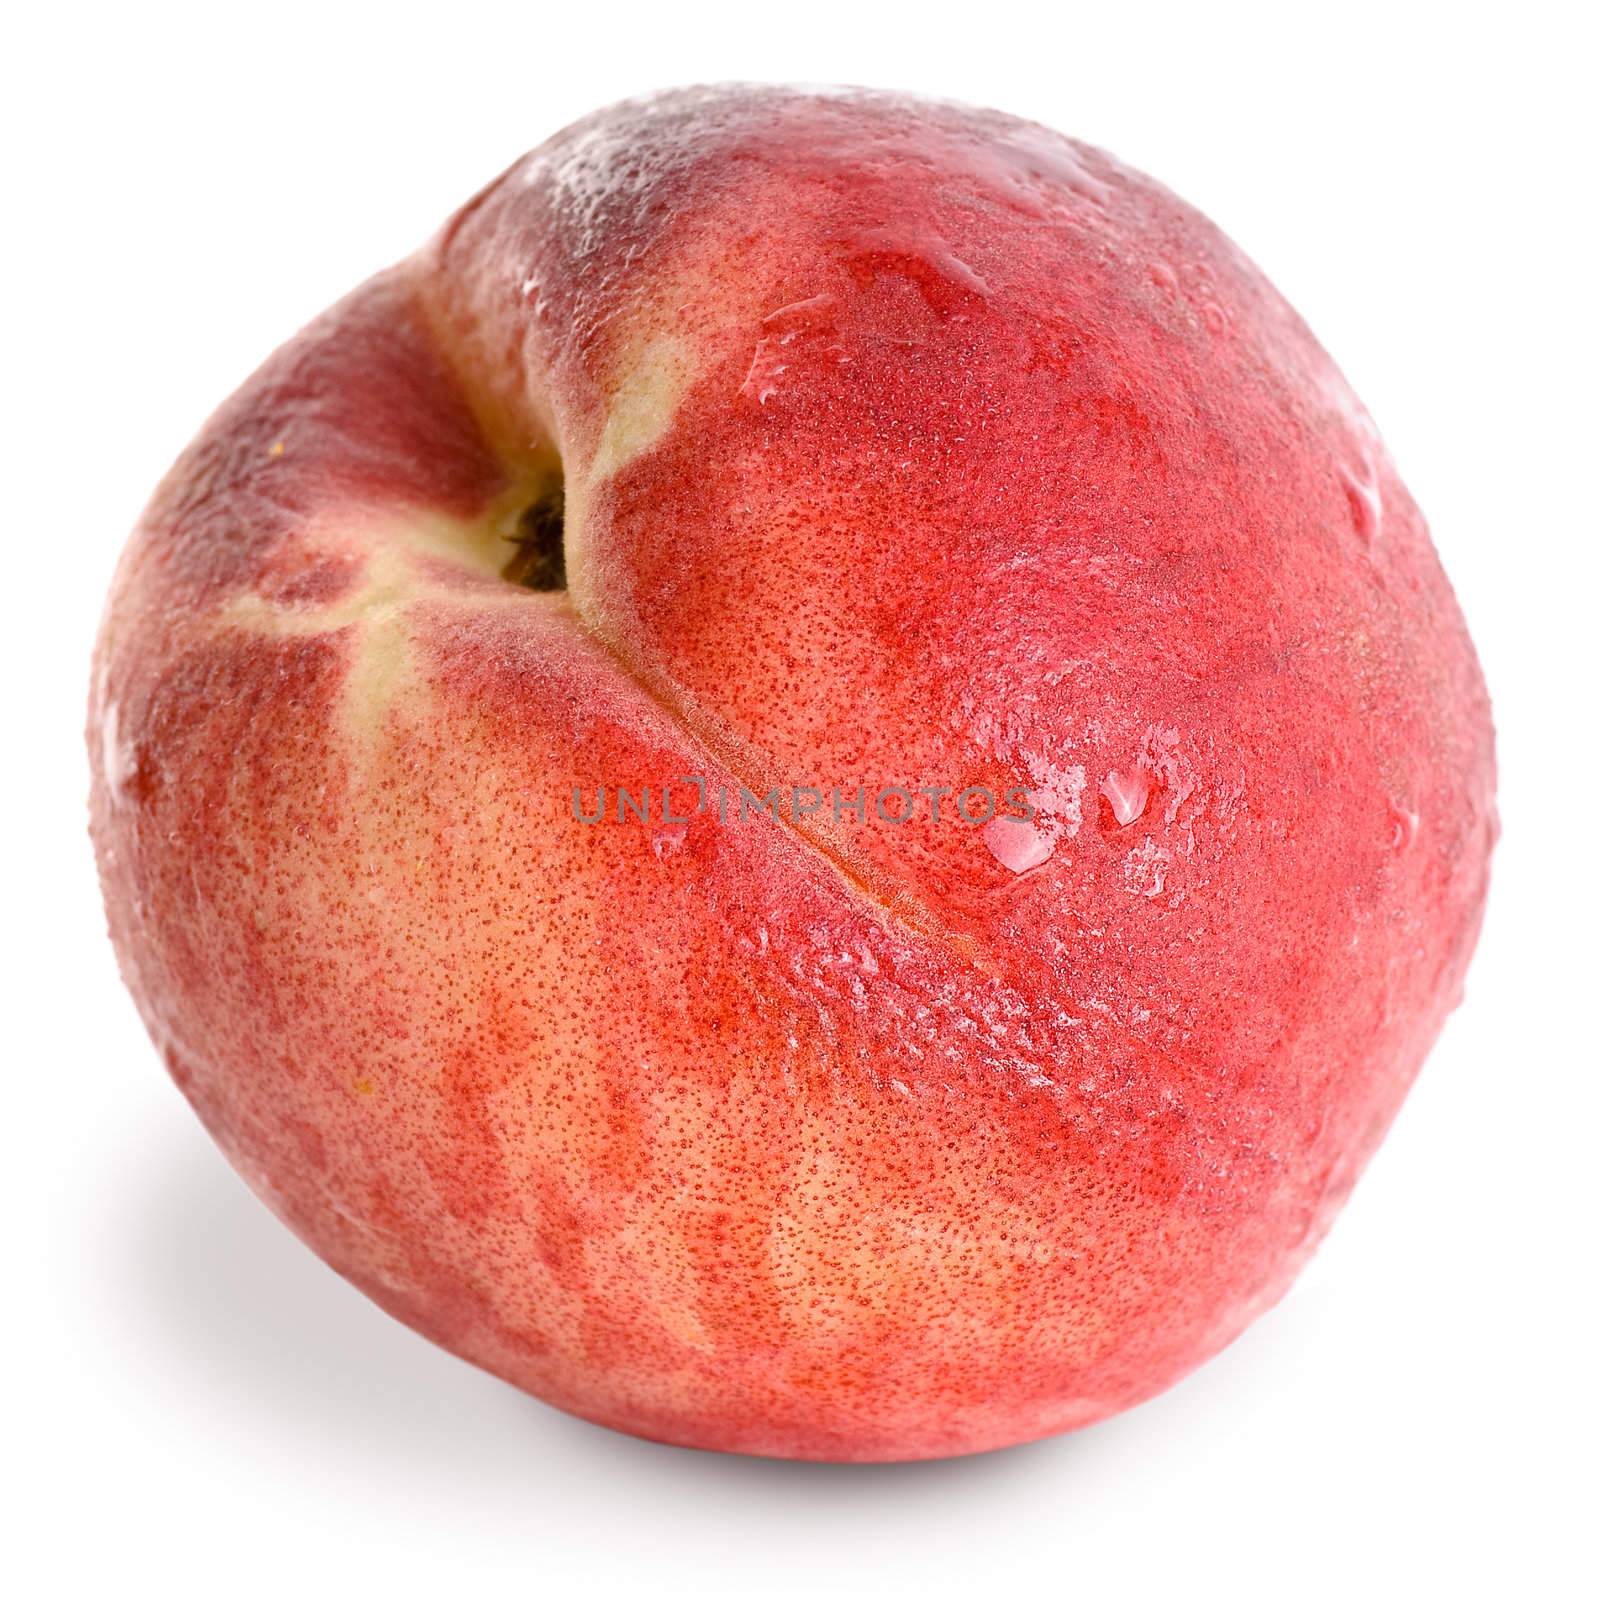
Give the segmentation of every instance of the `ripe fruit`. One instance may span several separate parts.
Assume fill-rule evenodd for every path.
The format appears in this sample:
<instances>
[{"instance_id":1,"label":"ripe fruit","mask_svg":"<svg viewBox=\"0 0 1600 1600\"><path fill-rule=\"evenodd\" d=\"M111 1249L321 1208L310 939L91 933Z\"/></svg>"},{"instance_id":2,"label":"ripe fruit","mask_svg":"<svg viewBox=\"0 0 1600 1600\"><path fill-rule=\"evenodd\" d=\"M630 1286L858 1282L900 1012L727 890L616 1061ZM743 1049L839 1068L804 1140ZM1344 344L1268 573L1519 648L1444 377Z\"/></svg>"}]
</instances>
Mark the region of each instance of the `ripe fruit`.
<instances>
[{"instance_id":1,"label":"ripe fruit","mask_svg":"<svg viewBox=\"0 0 1600 1600\"><path fill-rule=\"evenodd\" d=\"M313 1249L393 1313L455 1352L584 1417L663 1440L759 1453L866 1461L975 1451L1091 1422L1156 1392L1225 1343L1287 1287L1385 1130L1457 992L1480 920L1493 827L1490 711L1469 639L1420 517L1361 408L1293 312L1203 217L1103 154L1009 117L883 95L716 88L624 104L568 129L479 194L420 255L366 284L285 347L214 417L159 489L120 567L99 648L91 717L94 837L122 969L176 1080L240 1172ZM778 789L779 817L738 807Z\"/></svg>"}]
</instances>

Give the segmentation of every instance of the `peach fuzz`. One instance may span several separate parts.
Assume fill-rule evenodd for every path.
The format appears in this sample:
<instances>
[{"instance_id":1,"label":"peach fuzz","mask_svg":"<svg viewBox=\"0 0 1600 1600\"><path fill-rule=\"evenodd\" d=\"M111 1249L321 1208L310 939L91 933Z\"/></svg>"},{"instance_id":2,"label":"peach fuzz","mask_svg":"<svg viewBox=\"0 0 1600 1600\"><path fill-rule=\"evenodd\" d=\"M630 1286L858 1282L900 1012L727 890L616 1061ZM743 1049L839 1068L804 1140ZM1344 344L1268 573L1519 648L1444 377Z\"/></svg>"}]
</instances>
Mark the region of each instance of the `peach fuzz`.
<instances>
[{"instance_id":1,"label":"peach fuzz","mask_svg":"<svg viewBox=\"0 0 1600 1600\"><path fill-rule=\"evenodd\" d=\"M415 257L370 281L279 351L210 421L160 486L120 563L97 652L90 720L93 836L121 969L172 1076L241 1175L315 1251L385 1308L443 1346L576 1415L658 1440L760 1454L864 1462L977 1452L1094 1422L1156 1393L1223 1346L1287 1288L1382 1137L1457 995L1481 916L1494 823L1490 708L1468 636L1422 520L1363 409L1292 309L1204 217L1104 154L1012 117L884 94L735 88L680 91L614 107L565 130L481 192ZM573 792L682 788L686 774L717 788L1027 792L1031 818L799 816L580 822Z\"/></svg>"}]
</instances>

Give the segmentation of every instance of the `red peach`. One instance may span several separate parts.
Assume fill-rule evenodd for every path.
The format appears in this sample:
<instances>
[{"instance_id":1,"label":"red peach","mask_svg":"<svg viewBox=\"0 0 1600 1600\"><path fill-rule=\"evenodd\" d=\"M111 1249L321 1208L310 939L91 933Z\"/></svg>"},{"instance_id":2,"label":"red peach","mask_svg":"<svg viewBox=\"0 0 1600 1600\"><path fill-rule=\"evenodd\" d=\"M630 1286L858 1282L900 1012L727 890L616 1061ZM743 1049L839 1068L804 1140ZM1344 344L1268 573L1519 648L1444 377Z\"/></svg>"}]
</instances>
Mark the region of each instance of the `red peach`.
<instances>
[{"instance_id":1,"label":"red peach","mask_svg":"<svg viewBox=\"0 0 1600 1600\"><path fill-rule=\"evenodd\" d=\"M449 1349L581 1417L683 1445L822 1459L881 1460L974 1452L1090 1423L1157 1392L1226 1343L1286 1289L1375 1148L1457 995L1481 915L1494 823L1490 709L1466 630L1419 513L1357 400L1293 311L1204 217L1104 154L1012 117L882 94L730 88L680 92L617 106L563 132L477 195L418 256L370 281L277 353L214 417L161 485L120 565L99 646L90 722L93 831L113 937L129 987L175 1079L235 1166L305 1242L388 1310Z\"/></svg>"}]
</instances>

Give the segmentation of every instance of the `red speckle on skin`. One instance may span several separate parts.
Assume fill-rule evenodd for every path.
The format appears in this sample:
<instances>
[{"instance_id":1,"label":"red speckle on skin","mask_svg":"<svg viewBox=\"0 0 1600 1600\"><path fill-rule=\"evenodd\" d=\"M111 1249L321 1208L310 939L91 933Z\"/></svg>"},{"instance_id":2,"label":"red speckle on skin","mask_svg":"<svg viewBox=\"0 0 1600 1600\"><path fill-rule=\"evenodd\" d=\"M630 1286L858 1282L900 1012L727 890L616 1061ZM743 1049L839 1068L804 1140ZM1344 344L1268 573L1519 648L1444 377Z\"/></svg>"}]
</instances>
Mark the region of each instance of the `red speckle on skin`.
<instances>
[{"instance_id":1,"label":"red speckle on skin","mask_svg":"<svg viewBox=\"0 0 1600 1600\"><path fill-rule=\"evenodd\" d=\"M313 1248L396 1315L459 1354L584 1417L679 1444L828 1459L899 1459L984 1449L1095 1421L1160 1390L1224 1344L1288 1286L1381 1137L1457 993L1481 914L1493 825L1491 724L1476 659L1421 519L1345 383L1288 306L1205 218L1109 157L1012 118L878 95L706 89L627 104L569 129L481 193L424 252L313 323L222 408L155 497L119 574L98 655L90 733L95 843L122 970L176 1078L240 1171ZM682 787L688 773L723 789L979 786L1031 796L1037 833L996 850L947 806L940 823L718 821L579 822L571 794ZM520 593L497 579L507 485L534 481L558 441L565 460L570 592ZM1373 534L1352 530L1352 481Z\"/></svg>"}]
</instances>

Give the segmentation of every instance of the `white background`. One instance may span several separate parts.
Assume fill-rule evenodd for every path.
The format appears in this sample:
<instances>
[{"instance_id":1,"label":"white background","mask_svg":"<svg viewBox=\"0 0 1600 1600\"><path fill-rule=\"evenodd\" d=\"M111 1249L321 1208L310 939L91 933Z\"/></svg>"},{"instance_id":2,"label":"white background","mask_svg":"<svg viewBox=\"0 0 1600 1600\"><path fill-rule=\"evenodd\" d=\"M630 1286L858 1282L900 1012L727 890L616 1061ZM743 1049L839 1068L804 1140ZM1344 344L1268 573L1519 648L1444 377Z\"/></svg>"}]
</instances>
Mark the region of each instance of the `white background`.
<instances>
[{"instance_id":1,"label":"white background","mask_svg":"<svg viewBox=\"0 0 1600 1600\"><path fill-rule=\"evenodd\" d=\"M1227 1594L1596 1592L1581 1526L1593 1515L1596 1052L1596 275L1592 39L1579 36L1578 7L1182 6L829 5L303 6L18 7L5 25L4 483L6 940L4 1454L17 1473L0 1571L12 1593L362 1594ZM720 1458L645 1445L569 1420L447 1357L385 1318L302 1249L242 1190L166 1080L113 971L84 831L82 725L90 635L120 542L160 473L213 406L304 319L420 240L515 154L594 106L654 86L734 77L859 82L952 95L1029 115L1111 149L1211 212L1298 305L1362 393L1425 509L1474 631L1497 706L1504 828L1486 931L1461 1009L1326 1248L1288 1298L1218 1360L1160 1400L1085 1433L973 1460L911 1467L833 1468Z\"/></svg>"}]
</instances>

